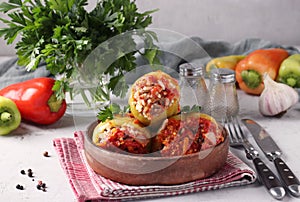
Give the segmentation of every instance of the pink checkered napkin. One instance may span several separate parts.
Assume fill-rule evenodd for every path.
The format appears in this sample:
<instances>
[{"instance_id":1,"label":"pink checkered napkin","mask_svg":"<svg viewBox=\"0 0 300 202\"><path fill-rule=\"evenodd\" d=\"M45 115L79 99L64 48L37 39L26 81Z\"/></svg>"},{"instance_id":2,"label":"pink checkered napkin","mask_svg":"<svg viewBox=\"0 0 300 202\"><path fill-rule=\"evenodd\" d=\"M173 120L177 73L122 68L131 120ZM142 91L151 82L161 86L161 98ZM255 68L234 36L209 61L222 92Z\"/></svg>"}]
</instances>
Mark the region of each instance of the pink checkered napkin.
<instances>
[{"instance_id":1,"label":"pink checkered napkin","mask_svg":"<svg viewBox=\"0 0 300 202\"><path fill-rule=\"evenodd\" d=\"M80 131L74 133L74 138L58 138L53 140L55 148L59 157L61 165L66 174L78 200L80 202L88 200L99 200L103 201L108 200L116 200L132 198L147 198L163 196L172 196L223 188L228 187L245 185L252 183L256 180L256 175L254 171L243 162L232 154L230 152L224 167L219 172L208 178L178 185L167 185L132 186L126 185L112 181L97 174L90 168L86 161L83 149L84 133Z\"/></svg>"}]
</instances>

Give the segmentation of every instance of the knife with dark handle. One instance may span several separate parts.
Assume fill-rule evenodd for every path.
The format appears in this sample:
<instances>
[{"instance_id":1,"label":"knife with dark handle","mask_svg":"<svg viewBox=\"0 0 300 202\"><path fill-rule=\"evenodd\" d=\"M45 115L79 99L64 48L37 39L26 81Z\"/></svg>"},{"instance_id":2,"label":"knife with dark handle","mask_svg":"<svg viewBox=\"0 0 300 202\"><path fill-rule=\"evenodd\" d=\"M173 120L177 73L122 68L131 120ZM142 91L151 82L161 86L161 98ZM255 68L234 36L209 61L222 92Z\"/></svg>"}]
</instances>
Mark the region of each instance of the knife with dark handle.
<instances>
[{"instance_id":1,"label":"knife with dark handle","mask_svg":"<svg viewBox=\"0 0 300 202\"><path fill-rule=\"evenodd\" d=\"M284 183L289 191L293 196L298 197L300 196L300 184L299 180L287 165L281 158L282 152L279 148L278 146L266 130L257 123L254 121L250 119L241 119L244 124L248 129L254 138L256 142L270 161L274 162L276 168L279 174L281 179Z\"/></svg>"},{"instance_id":2,"label":"knife with dark handle","mask_svg":"<svg viewBox=\"0 0 300 202\"><path fill-rule=\"evenodd\" d=\"M284 188L282 184L278 178L266 165L260 158L254 158L253 161L256 171L257 171L261 181L265 186L271 195L276 199L280 200L284 197L286 193Z\"/></svg>"},{"instance_id":3,"label":"knife with dark handle","mask_svg":"<svg viewBox=\"0 0 300 202\"><path fill-rule=\"evenodd\" d=\"M253 161L256 170L261 181L265 186L269 192L274 198L279 200L283 199L286 193L282 183L278 178L266 164L260 159L259 154L257 151L248 140L244 138L243 141L243 145L245 149L247 155L245 156L249 159Z\"/></svg>"},{"instance_id":4,"label":"knife with dark handle","mask_svg":"<svg viewBox=\"0 0 300 202\"><path fill-rule=\"evenodd\" d=\"M298 179L294 174L283 160L279 157L278 157L274 159L274 163L276 168L278 172L281 177L282 181L284 182L291 194L297 197L299 197L300 195L300 183Z\"/></svg>"}]
</instances>

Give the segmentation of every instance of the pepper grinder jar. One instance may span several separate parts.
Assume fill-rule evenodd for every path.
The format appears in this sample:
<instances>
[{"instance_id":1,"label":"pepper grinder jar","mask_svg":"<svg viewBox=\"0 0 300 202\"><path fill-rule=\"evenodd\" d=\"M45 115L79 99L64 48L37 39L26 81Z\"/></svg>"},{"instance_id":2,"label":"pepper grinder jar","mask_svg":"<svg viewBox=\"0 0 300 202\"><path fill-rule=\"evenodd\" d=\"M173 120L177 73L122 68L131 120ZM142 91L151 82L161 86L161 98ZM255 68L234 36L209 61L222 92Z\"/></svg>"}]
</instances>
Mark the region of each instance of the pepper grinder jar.
<instances>
[{"instance_id":1,"label":"pepper grinder jar","mask_svg":"<svg viewBox=\"0 0 300 202\"><path fill-rule=\"evenodd\" d=\"M189 63L184 63L179 66L180 80L179 84L181 93L180 100L180 107L182 112L183 112L187 109L193 109L193 111L205 112L207 111L207 107L208 101L207 99L209 95L208 91L203 75L203 67L201 66L197 66L193 64Z\"/></svg>"},{"instance_id":2,"label":"pepper grinder jar","mask_svg":"<svg viewBox=\"0 0 300 202\"><path fill-rule=\"evenodd\" d=\"M218 121L224 121L224 119L229 117L236 116L239 112L239 106L237 93L236 88L235 72L233 70L224 68L217 69L213 69L211 72L210 77L209 94L210 92L209 108L211 115Z\"/></svg>"}]
</instances>

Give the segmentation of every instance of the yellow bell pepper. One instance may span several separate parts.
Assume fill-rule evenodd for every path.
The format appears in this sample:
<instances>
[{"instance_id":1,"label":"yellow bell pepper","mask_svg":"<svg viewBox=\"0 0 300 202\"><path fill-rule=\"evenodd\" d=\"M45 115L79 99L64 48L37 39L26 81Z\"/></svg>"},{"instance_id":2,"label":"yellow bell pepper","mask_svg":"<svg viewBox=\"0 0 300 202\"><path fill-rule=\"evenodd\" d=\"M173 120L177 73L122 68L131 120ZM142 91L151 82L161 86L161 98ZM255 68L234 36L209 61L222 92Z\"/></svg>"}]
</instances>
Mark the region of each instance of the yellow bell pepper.
<instances>
[{"instance_id":1,"label":"yellow bell pepper","mask_svg":"<svg viewBox=\"0 0 300 202\"><path fill-rule=\"evenodd\" d=\"M241 55L230 55L228 56L218 57L211 60L207 63L206 67L206 71L209 73L212 69L217 68L226 68L230 69L235 70L235 67L239 61L245 58L247 56Z\"/></svg>"}]
</instances>

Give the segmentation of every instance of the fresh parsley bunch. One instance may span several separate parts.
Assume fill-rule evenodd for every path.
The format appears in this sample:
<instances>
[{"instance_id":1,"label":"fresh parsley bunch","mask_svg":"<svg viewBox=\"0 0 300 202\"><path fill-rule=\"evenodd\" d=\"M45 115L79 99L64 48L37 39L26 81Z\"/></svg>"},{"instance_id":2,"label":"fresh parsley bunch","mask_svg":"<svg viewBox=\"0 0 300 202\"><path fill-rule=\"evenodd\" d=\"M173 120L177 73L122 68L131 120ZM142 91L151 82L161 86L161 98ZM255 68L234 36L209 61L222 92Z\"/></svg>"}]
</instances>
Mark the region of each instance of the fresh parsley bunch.
<instances>
[{"instance_id":1,"label":"fresh parsley bunch","mask_svg":"<svg viewBox=\"0 0 300 202\"><path fill-rule=\"evenodd\" d=\"M113 37L129 31L144 29L152 23L151 13L156 10L139 13L134 0L99 0L92 11L88 12L84 7L88 4L88 0L10 0L0 4L0 12L5 13L10 19L0 19L8 27L0 29L0 36L7 40L7 44L13 43L19 34L20 39L16 44L17 55L19 59L18 64L26 67L27 70L35 70L41 61L46 61L47 69L54 75L64 75L61 79L56 82L54 88L59 98L64 98L64 92L69 91L70 80L74 73L77 67L83 64L87 56L100 44ZM136 52L142 55L152 64L158 62L157 58L158 50L153 42L156 38L155 33L146 31L141 35L148 48L142 51L138 50L130 53L122 53L122 47L136 46L135 41L131 39L124 41L120 41L118 45L121 57L108 67L104 73L110 75L110 80L107 87L117 95L124 95L125 88L114 91L116 84L121 81L125 73L136 68L135 59ZM106 47L103 51L110 52L110 47Z\"/></svg>"}]
</instances>

